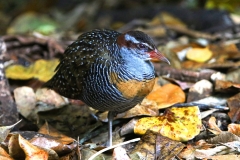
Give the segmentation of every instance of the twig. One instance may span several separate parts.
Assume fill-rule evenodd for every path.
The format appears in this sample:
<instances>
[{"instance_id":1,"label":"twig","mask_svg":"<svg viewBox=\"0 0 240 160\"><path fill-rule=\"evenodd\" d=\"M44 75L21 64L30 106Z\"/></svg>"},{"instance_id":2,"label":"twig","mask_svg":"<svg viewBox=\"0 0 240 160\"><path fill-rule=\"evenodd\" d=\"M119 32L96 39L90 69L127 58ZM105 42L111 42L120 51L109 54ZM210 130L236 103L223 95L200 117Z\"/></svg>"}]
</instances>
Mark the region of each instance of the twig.
<instances>
[{"instance_id":1,"label":"twig","mask_svg":"<svg viewBox=\"0 0 240 160\"><path fill-rule=\"evenodd\" d=\"M134 142L141 140L139 139L141 138L137 138L121 143L108 147L102 150L101 150L90 157L89 160L92 160L102 153L111 149L124 145Z\"/></svg>"}]
</instances>

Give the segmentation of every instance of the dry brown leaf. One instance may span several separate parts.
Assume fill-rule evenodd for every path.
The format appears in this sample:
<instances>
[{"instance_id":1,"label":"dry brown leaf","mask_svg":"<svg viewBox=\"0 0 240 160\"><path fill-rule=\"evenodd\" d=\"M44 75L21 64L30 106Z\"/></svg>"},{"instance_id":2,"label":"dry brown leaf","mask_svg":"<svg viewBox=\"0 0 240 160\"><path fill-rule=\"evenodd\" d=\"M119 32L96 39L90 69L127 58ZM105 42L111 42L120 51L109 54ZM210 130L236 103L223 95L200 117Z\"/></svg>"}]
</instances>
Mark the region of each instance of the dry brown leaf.
<instances>
[{"instance_id":1,"label":"dry brown leaf","mask_svg":"<svg viewBox=\"0 0 240 160\"><path fill-rule=\"evenodd\" d=\"M4 141L10 132L12 128L16 126L17 124L21 122L21 120L19 120L19 121L12 125L8 126L4 126L0 127L0 143Z\"/></svg>"},{"instance_id":2,"label":"dry brown leaf","mask_svg":"<svg viewBox=\"0 0 240 160\"><path fill-rule=\"evenodd\" d=\"M236 94L236 95L232 97L227 100L227 103L230 110L228 113L229 116L232 122L238 122L240 119L240 113L239 115L240 111L239 105L240 103L240 93Z\"/></svg>"},{"instance_id":3,"label":"dry brown leaf","mask_svg":"<svg viewBox=\"0 0 240 160\"><path fill-rule=\"evenodd\" d=\"M25 157L25 155L19 144L19 135L17 134L11 134L9 140L8 148L10 156L14 158L15 159L24 159Z\"/></svg>"},{"instance_id":4,"label":"dry brown leaf","mask_svg":"<svg viewBox=\"0 0 240 160\"><path fill-rule=\"evenodd\" d=\"M225 131L224 133L224 131L219 134L219 135L209 139L208 140L207 142L213 144L225 143L235 141L240 141L240 137L237 136L232 133L228 132Z\"/></svg>"},{"instance_id":5,"label":"dry brown leaf","mask_svg":"<svg viewBox=\"0 0 240 160\"><path fill-rule=\"evenodd\" d=\"M170 159L176 156L182 150L185 145L179 142L172 140L157 133L152 131L148 130L145 135L144 135L131 153L131 156L133 153L137 153L139 157L139 159Z\"/></svg>"},{"instance_id":6,"label":"dry brown leaf","mask_svg":"<svg viewBox=\"0 0 240 160\"><path fill-rule=\"evenodd\" d=\"M35 146L28 141L24 139L21 135L17 136L19 137L19 144L20 146L23 150L26 156L25 160L31 160L35 159L48 160L48 153L45 151L36 146Z\"/></svg>"},{"instance_id":7,"label":"dry brown leaf","mask_svg":"<svg viewBox=\"0 0 240 160\"><path fill-rule=\"evenodd\" d=\"M204 80L201 80L197 82L192 86L191 87L189 90L187 98L187 102L190 102L199 100L207 97L211 95L213 88L212 88L213 86L211 82L207 80L203 79Z\"/></svg>"},{"instance_id":8,"label":"dry brown leaf","mask_svg":"<svg viewBox=\"0 0 240 160\"><path fill-rule=\"evenodd\" d=\"M234 155L228 154L230 155L222 155L212 156L208 157L208 159L215 160L239 160L240 159L240 155Z\"/></svg>"},{"instance_id":9,"label":"dry brown leaf","mask_svg":"<svg viewBox=\"0 0 240 160\"><path fill-rule=\"evenodd\" d=\"M0 148L0 159L3 160L15 160L12 158L11 157L1 146Z\"/></svg>"},{"instance_id":10,"label":"dry brown leaf","mask_svg":"<svg viewBox=\"0 0 240 160\"><path fill-rule=\"evenodd\" d=\"M43 134L50 135L50 136L55 138L55 140L57 140L61 141L61 143L65 144L69 144L75 141L74 139L63 134L54 128L46 122L39 130L38 132Z\"/></svg>"},{"instance_id":11,"label":"dry brown leaf","mask_svg":"<svg viewBox=\"0 0 240 160\"><path fill-rule=\"evenodd\" d=\"M238 136L240 136L240 124L232 124L234 123L228 125L228 132L230 132Z\"/></svg>"},{"instance_id":12,"label":"dry brown leaf","mask_svg":"<svg viewBox=\"0 0 240 160\"><path fill-rule=\"evenodd\" d=\"M53 90L45 88L39 88L38 90L37 88L36 95L36 100L42 102L46 103L47 104L55 106L57 108L61 107L62 106L67 104L67 101L60 95Z\"/></svg>"},{"instance_id":13,"label":"dry brown leaf","mask_svg":"<svg viewBox=\"0 0 240 160\"><path fill-rule=\"evenodd\" d=\"M16 102L17 108L21 115L28 119L34 119L37 118L33 115L32 115L36 105L36 97L34 92L32 88L28 87L19 87L14 90L14 97Z\"/></svg>"},{"instance_id":14,"label":"dry brown leaf","mask_svg":"<svg viewBox=\"0 0 240 160\"><path fill-rule=\"evenodd\" d=\"M133 108L132 108L129 110L128 111L117 114L116 119L119 118L130 118L132 117L144 115L149 116L155 116L159 115L159 110L156 108L149 107L150 103L149 105L146 104L146 100L142 100L144 101L140 104L138 104ZM107 117L107 113L99 115L101 120L108 118Z\"/></svg>"},{"instance_id":15,"label":"dry brown leaf","mask_svg":"<svg viewBox=\"0 0 240 160\"><path fill-rule=\"evenodd\" d=\"M196 149L195 153L194 153L196 158L201 159L207 158L207 159L212 156L218 154L216 153L229 149L225 146L218 146L213 148L207 149Z\"/></svg>"},{"instance_id":16,"label":"dry brown leaf","mask_svg":"<svg viewBox=\"0 0 240 160\"><path fill-rule=\"evenodd\" d=\"M199 134L201 127L201 120L199 108L196 106L191 106L193 107L177 108L173 108L167 109L164 115L163 116L153 117L147 117L139 119L135 125L134 129L134 133L139 134L145 134L146 130L151 130L159 133L164 136L168 137L174 140L181 141L185 141L189 140L193 138L198 134Z\"/></svg>"},{"instance_id":17,"label":"dry brown leaf","mask_svg":"<svg viewBox=\"0 0 240 160\"><path fill-rule=\"evenodd\" d=\"M72 150L74 150L76 146L76 144L72 144L66 145L61 142L61 141L54 138L50 136L49 137L47 136L44 136L40 137L35 137L30 140L31 144L32 144L41 148L45 150L50 149L57 153L58 155L62 155L72 152Z\"/></svg>"},{"instance_id":18,"label":"dry brown leaf","mask_svg":"<svg viewBox=\"0 0 240 160\"><path fill-rule=\"evenodd\" d=\"M111 159L118 160L131 160L128 155L125 149L121 147L118 147L114 148L113 154L113 158Z\"/></svg>"},{"instance_id":19,"label":"dry brown leaf","mask_svg":"<svg viewBox=\"0 0 240 160\"><path fill-rule=\"evenodd\" d=\"M47 111L41 112L38 113L39 121L43 123L47 121L52 126L59 131L67 135L71 135L71 137L76 137L89 131L90 129L98 126L101 125L101 122L97 121L91 116L90 115L92 112L88 106L84 105L81 106L77 105L66 105L66 106L59 108ZM74 131L73 133L73 129L74 127Z\"/></svg>"},{"instance_id":20,"label":"dry brown leaf","mask_svg":"<svg viewBox=\"0 0 240 160\"><path fill-rule=\"evenodd\" d=\"M195 149L192 145L188 144L181 152L181 154L180 152L178 156L181 158L186 159L190 159L188 160L193 159L196 157L194 157L194 153Z\"/></svg>"},{"instance_id":21,"label":"dry brown leaf","mask_svg":"<svg viewBox=\"0 0 240 160\"><path fill-rule=\"evenodd\" d=\"M226 62L227 59L232 59L239 58L240 54L239 55L239 51L236 45L237 44L222 45L210 44L209 47L214 54L215 59L216 57L217 62L223 63Z\"/></svg>"},{"instance_id":22,"label":"dry brown leaf","mask_svg":"<svg viewBox=\"0 0 240 160\"><path fill-rule=\"evenodd\" d=\"M217 126L216 122L216 118L212 116L212 118L211 116L208 122L208 124L211 130L210 131L216 135L218 135L223 131Z\"/></svg>"},{"instance_id":23,"label":"dry brown leaf","mask_svg":"<svg viewBox=\"0 0 240 160\"><path fill-rule=\"evenodd\" d=\"M61 106L65 105L69 103L61 96L55 92L51 90L45 89L47 88L39 89L37 90L36 94L35 94L33 89L29 87L23 86L24 87L19 87L14 90L14 97L16 102L17 108L21 115L22 115L29 120L36 120L38 117L37 113L40 111L44 111L53 110L53 109L63 107ZM43 103L40 103L40 105L37 105L38 102L44 102L47 104L41 105Z\"/></svg>"},{"instance_id":24,"label":"dry brown leaf","mask_svg":"<svg viewBox=\"0 0 240 160\"><path fill-rule=\"evenodd\" d=\"M240 83L235 83L228 81L216 80L215 85L215 91L220 92L229 93L231 92L236 93L240 92Z\"/></svg>"}]
</instances>

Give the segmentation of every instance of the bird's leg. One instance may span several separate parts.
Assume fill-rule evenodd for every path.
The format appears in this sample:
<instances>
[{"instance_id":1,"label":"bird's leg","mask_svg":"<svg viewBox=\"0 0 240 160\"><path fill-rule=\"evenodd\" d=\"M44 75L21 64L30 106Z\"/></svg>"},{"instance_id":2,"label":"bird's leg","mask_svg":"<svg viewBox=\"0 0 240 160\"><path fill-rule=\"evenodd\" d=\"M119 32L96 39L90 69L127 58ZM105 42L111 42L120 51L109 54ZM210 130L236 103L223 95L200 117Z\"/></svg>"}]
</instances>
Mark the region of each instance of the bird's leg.
<instances>
[{"instance_id":1,"label":"bird's leg","mask_svg":"<svg viewBox=\"0 0 240 160\"><path fill-rule=\"evenodd\" d=\"M112 124L114 116L115 113L113 111L109 111L108 114L108 137L107 146L112 146Z\"/></svg>"}]
</instances>

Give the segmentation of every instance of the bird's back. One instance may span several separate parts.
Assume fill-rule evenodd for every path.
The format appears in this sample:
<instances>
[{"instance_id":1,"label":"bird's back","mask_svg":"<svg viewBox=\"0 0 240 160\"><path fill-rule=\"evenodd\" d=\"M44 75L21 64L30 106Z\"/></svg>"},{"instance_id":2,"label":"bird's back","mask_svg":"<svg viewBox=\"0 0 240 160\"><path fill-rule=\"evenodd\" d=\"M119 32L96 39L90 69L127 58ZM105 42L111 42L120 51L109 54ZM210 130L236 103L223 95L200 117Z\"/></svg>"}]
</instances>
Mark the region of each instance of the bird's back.
<instances>
[{"instance_id":1,"label":"bird's back","mask_svg":"<svg viewBox=\"0 0 240 160\"><path fill-rule=\"evenodd\" d=\"M95 31L88 32L81 35L77 40L67 47L61 59L59 64L56 69L56 74L43 86L54 90L60 94L68 98L75 99L80 99L82 95L82 91L84 83L85 78L88 76L90 68L95 62L99 58L106 59L110 58L109 55L114 48L111 44L116 40L116 38L120 33L110 30L93 30ZM100 74L98 73L94 73L95 75Z\"/></svg>"}]
</instances>

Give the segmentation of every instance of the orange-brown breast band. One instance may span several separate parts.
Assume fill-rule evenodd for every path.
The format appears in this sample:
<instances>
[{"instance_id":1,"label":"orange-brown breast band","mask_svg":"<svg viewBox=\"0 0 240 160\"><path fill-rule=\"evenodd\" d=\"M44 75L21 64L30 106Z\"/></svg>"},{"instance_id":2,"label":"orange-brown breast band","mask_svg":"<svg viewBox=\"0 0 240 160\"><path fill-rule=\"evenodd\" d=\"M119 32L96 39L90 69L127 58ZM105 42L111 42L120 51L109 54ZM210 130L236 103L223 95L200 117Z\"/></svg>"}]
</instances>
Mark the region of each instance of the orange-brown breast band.
<instances>
[{"instance_id":1,"label":"orange-brown breast band","mask_svg":"<svg viewBox=\"0 0 240 160\"><path fill-rule=\"evenodd\" d=\"M119 79L119 77L115 74L117 73L111 73L110 75L111 83L115 85L117 88L122 94L125 98L130 99L138 96L140 97L144 97L149 94L152 90L155 82L155 78L148 80L143 81L133 80L125 80Z\"/></svg>"}]
</instances>

